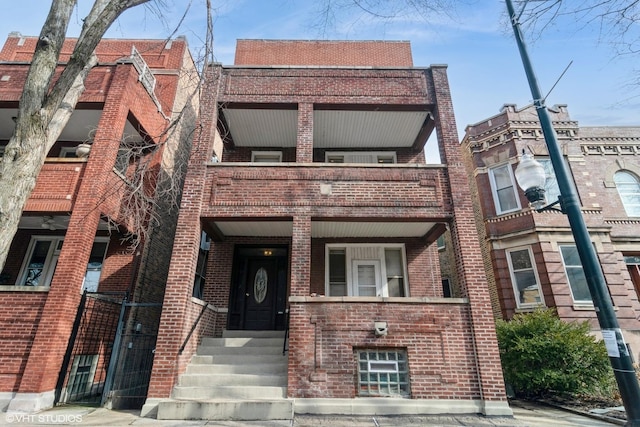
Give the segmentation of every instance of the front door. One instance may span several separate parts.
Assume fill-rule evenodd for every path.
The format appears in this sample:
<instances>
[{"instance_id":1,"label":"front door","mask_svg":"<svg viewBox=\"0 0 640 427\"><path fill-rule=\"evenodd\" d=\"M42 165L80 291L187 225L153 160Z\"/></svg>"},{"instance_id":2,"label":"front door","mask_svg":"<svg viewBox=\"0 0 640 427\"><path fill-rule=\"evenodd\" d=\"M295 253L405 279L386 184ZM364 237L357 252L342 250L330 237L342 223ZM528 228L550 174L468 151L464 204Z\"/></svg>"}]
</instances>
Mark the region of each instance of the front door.
<instances>
[{"instance_id":1,"label":"front door","mask_svg":"<svg viewBox=\"0 0 640 427\"><path fill-rule=\"evenodd\" d=\"M286 248L265 248L239 247L234 258L234 268L228 325L228 329L265 330L283 330L286 322L285 312L286 304L287 265Z\"/></svg>"}]
</instances>

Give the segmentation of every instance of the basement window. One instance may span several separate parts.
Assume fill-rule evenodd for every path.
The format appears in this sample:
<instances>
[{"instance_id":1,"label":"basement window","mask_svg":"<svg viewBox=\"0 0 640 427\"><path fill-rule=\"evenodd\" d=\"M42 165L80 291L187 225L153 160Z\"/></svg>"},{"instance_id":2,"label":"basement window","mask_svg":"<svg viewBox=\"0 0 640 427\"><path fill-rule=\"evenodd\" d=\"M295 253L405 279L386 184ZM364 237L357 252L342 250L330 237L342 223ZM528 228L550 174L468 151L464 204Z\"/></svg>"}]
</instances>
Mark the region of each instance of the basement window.
<instances>
[{"instance_id":1,"label":"basement window","mask_svg":"<svg viewBox=\"0 0 640 427\"><path fill-rule=\"evenodd\" d=\"M409 390L407 354L405 350L395 350L364 349L355 351L358 365L358 395L362 397L399 397L408 398L410 395Z\"/></svg>"}]
</instances>

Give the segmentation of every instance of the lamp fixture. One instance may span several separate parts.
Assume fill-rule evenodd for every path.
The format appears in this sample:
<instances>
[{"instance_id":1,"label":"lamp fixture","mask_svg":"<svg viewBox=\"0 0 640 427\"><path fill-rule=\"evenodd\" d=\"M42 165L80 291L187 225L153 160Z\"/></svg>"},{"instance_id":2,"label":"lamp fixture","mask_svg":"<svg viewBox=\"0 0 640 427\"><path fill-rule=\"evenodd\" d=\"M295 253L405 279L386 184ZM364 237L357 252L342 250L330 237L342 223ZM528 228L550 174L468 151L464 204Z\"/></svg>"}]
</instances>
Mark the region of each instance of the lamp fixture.
<instances>
[{"instance_id":1,"label":"lamp fixture","mask_svg":"<svg viewBox=\"0 0 640 427\"><path fill-rule=\"evenodd\" d=\"M561 202L560 198L556 201L546 206L545 191L544 187L546 179L544 168L539 162L535 160L533 155L528 153L527 154L523 148L522 153L522 157L515 171L515 177L519 186L524 192L532 208L539 212L546 210L553 210L565 212L561 209L553 207Z\"/></svg>"}]
</instances>

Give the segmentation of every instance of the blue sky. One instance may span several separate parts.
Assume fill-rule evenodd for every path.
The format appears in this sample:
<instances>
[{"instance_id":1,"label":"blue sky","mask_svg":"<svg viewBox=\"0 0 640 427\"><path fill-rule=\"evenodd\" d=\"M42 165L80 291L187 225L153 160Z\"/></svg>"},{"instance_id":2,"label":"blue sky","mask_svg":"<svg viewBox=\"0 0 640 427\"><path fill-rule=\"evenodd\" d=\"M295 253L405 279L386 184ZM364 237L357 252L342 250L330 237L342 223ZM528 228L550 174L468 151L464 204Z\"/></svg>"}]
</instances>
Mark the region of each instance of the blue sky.
<instances>
[{"instance_id":1,"label":"blue sky","mask_svg":"<svg viewBox=\"0 0 640 427\"><path fill-rule=\"evenodd\" d=\"M522 107L532 102L530 92L510 26L505 24L505 3L498 0L468 0L460 2L453 18L437 16L427 20L413 13L390 20L375 19L354 9L337 12L339 18L321 33L317 27L319 16L316 0L210 0L216 11L214 26L214 54L217 61L227 65L232 65L236 39L292 39L407 40L411 42L415 66L428 66L432 64L449 64L448 72L459 133L462 138L466 125L478 122L497 113L503 104L512 103ZM632 83L637 62L634 57L617 57L607 42L599 42L600 36L597 26L580 26L568 20L546 30L536 41L526 33L529 50L542 91L546 94L572 59L573 64L547 99L547 105L567 104L572 118L584 126L611 125L625 125L640 126L638 95L640 91ZM127 11L107 33L107 37L146 38L165 38L182 17L186 5L191 4L188 14L177 34L186 36L193 50L198 50L205 33L205 0L162 0L164 16L160 18L156 7L141 6ZM3 39L12 31L18 31L25 35L38 35L50 4L43 0L4 1L2 5L0 35ZM81 19L88 11L80 9L74 16L70 36L78 35ZM79 0L80 4L86 7L90 0Z\"/></svg>"}]
</instances>

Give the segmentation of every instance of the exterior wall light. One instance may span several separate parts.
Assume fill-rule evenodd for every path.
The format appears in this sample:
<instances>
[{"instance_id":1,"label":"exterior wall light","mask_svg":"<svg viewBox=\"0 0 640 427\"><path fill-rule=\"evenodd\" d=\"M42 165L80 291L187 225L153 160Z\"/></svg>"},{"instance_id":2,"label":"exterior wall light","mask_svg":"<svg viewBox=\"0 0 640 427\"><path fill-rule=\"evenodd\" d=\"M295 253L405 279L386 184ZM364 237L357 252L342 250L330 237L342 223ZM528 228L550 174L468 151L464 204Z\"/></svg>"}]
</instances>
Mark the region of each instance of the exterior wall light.
<instances>
[{"instance_id":1,"label":"exterior wall light","mask_svg":"<svg viewBox=\"0 0 640 427\"><path fill-rule=\"evenodd\" d=\"M545 193L544 187L546 179L544 168L539 162L535 160L533 155L527 153L523 149L522 157L515 171L515 177L519 186L524 192L532 208L539 212L546 210L558 210L563 212L563 210L554 208L555 205L560 203L560 199L546 206Z\"/></svg>"}]
</instances>

